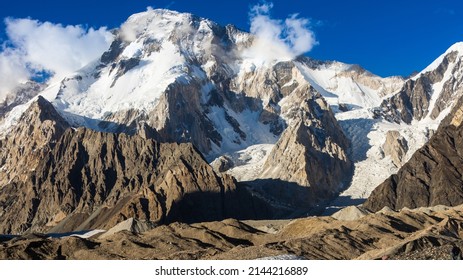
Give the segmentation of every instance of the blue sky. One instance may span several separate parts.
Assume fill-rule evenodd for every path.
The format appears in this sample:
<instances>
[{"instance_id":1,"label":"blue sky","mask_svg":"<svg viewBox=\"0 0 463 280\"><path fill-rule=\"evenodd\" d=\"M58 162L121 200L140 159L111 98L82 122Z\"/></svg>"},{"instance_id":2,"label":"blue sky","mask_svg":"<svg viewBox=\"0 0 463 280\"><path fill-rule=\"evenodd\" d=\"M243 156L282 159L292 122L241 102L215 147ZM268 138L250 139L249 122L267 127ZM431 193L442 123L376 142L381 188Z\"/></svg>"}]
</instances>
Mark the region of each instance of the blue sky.
<instances>
[{"instance_id":1,"label":"blue sky","mask_svg":"<svg viewBox=\"0 0 463 280\"><path fill-rule=\"evenodd\" d=\"M463 40L463 1L440 0L436 1L429 0L349 1L273 0L272 18L283 19L297 12L300 17L311 18L311 27L319 44L305 55L319 59L340 61L359 64L372 72L381 76L398 75L406 75L424 68L454 43ZM157 8L167 8L184 12L188 12L211 19L221 24L231 23L244 30L249 30L249 8L261 1L216 1L170 0L94 1L85 0L71 1L41 0L43 1L0 1L0 17L29 18L67 25L80 25L97 29L102 26L113 28L120 26L132 13L144 11L148 5ZM6 40L4 20L0 26L0 40Z\"/></svg>"}]
</instances>

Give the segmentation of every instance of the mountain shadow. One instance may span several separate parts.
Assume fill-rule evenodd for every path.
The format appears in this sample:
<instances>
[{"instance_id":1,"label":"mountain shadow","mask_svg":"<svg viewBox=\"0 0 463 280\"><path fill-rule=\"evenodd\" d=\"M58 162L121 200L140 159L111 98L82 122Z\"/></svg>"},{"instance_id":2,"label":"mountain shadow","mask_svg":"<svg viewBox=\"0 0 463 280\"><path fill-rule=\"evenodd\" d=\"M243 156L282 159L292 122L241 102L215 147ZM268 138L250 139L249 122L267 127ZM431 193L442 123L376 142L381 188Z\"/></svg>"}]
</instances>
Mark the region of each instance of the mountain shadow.
<instances>
[{"instance_id":1,"label":"mountain shadow","mask_svg":"<svg viewBox=\"0 0 463 280\"><path fill-rule=\"evenodd\" d=\"M284 219L306 217L312 215L318 215L323 211L328 197L332 197L334 195L328 191L316 190L312 187L302 186L294 182L290 182L278 179L257 179L252 181L240 182L239 186L246 189L254 200L258 198L257 202L264 205L266 212L258 214L258 219Z\"/></svg>"}]
</instances>

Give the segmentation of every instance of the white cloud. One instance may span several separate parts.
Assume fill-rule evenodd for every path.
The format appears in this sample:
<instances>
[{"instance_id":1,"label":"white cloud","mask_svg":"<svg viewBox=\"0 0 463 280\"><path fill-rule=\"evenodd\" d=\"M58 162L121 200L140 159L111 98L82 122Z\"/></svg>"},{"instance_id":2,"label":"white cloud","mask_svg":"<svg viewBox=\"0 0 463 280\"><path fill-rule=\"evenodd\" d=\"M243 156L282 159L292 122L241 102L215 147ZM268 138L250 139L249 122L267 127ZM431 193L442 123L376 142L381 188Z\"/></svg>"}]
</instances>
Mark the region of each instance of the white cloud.
<instances>
[{"instance_id":1,"label":"white cloud","mask_svg":"<svg viewBox=\"0 0 463 280\"><path fill-rule=\"evenodd\" d=\"M8 40L3 46L0 55L0 100L2 100L5 94L15 86L27 80L37 72L44 71L48 71L55 74L55 76L62 77L75 71L81 68L93 60L98 58L109 46L114 36L104 27L97 29L90 28L88 29L79 25L75 26L70 25L65 26L48 22L42 22L31 19L19 19L7 18L5 21Z\"/></svg>"},{"instance_id":2,"label":"white cloud","mask_svg":"<svg viewBox=\"0 0 463 280\"><path fill-rule=\"evenodd\" d=\"M317 42L314 33L308 28L309 20L304 18L297 18L298 14L295 14L285 20L286 30L286 36L285 40L289 45L292 51L293 55L297 56L306 52L310 51Z\"/></svg>"},{"instance_id":3,"label":"white cloud","mask_svg":"<svg viewBox=\"0 0 463 280\"><path fill-rule=\"evenodd\" d=\"M243 52L244 57L252 58L262 62L266 61L283 60L289 60L309 51L318 43L313 32L309 27L310 21L305 18L299 18L297 14L292 15L283 21L270 18L270 12L273 7L273 3L268 3L264 2L263 4L258 4L251 8L249 15L250 17L250 32L255 35L255 39L251 47L247 49Z\"/></svg>"},{"instance_id":4,"label":"white cloud","mask_svg":"<svg viewBox=\"0 0 463 280\"><path fill-rule=\"evenodd\" d=\"M25 82L30 75L30 74L26 67L22 58L21 54L14 50L8 49L0 53L0 103L4 98L6 93L20 83Z\"/></svg>"}]
</instances>

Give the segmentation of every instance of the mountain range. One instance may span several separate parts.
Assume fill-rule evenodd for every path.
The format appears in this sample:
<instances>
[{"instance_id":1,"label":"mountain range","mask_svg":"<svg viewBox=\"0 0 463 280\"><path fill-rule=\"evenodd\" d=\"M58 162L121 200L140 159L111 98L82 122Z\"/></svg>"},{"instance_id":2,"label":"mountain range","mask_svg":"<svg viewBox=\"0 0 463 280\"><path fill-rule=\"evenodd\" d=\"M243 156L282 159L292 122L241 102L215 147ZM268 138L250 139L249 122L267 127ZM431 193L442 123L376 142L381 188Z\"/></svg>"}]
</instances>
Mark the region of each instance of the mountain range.
<instances>
[{"instance_id":1,"label":"mountain range","mask_svg":"<svg viewBox=\"0 0 463 280\"><path fill-rule=\"evenodd\" d=\"M9 93L0 105L0 234L20 235L38 232L51 234L100 229L107 230L129 219L145 221L154 227L180 222L185 224L219 221L229 218L244 220L296 219L314 215L329 215L347 206L363 204L358 211L377 212L385 207L394 210L442 205L455 206L463 203L461 144L463 59L463 43L456 43L424 70L410 77L379 77L359 66L333 61L320 61L307 57L279 58L263 56L255 47L262 45L261 38L240 30L232 25L223 26L191 14L165 10L150 10L131 16L114 34L114 41L101 57L56 84L27 82Z\"/></svg>"}]
</instances>

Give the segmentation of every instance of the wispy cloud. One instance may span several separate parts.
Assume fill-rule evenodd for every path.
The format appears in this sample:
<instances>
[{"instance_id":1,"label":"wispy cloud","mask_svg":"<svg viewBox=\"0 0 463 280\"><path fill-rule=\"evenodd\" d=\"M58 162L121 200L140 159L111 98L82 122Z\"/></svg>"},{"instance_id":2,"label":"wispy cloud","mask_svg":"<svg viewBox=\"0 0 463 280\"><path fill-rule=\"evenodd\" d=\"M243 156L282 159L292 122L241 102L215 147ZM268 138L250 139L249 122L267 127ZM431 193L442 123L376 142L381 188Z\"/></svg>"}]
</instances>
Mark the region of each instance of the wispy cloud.
<instances>
[{"instance_id":1,"label":"wispy cloud","mask_svg":"<svg viewBox=\"0 0 463 280\"><path fill-rule=\"evenodd\" d=\"M298 14L294 14L283 20L271 18L270 13L273 7L273 3L263 2L252 7L249 12L250 24L250 32L256 36L254 41L251 47L244 51L243 56L250 57L263 61L284 60L290 60L301 54L308 52L318 43L315 38L315 34L310 28L310 20L306 18L300 18Z\"/></svg>"},{"instance_id":2,"label":"wispy cloud","mask_svg":"<svg viewBox=\"0 0 463 280\"><path fill-rule=\"evenodd\" d=\"M113 39L113 35L104 27L96 29L70 25L66 26L30 19L21 19L7 18L5 21L8 40L3 43L0 54L0 101L4 98L5 94L20 83L24 82L32 77L37 73L47 71L58 76L63 76L79 69L98 57L106 50Z\"/></svg>"}]
</instances>

